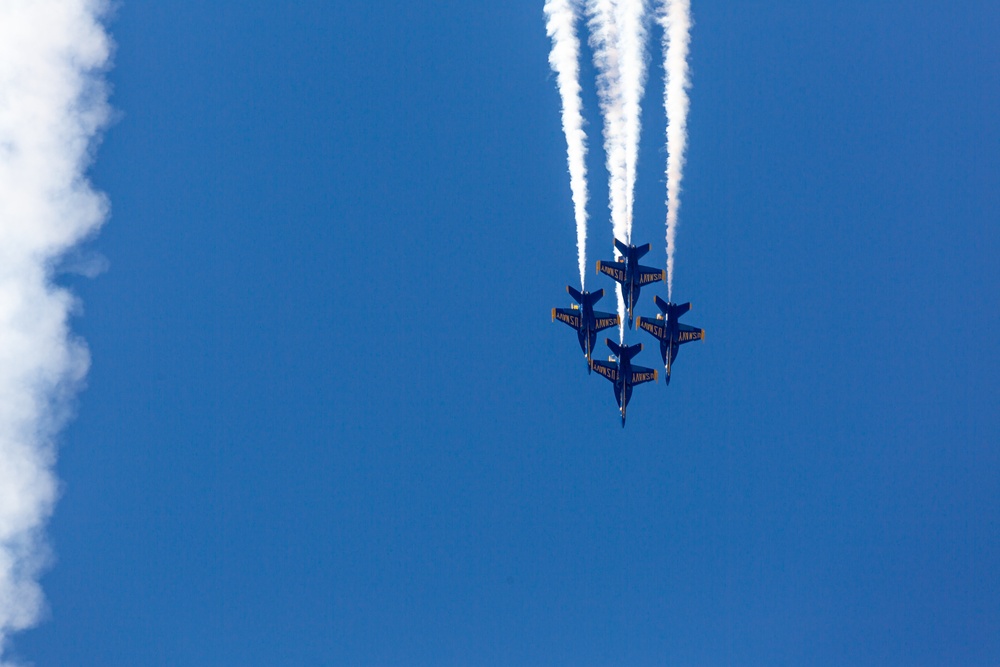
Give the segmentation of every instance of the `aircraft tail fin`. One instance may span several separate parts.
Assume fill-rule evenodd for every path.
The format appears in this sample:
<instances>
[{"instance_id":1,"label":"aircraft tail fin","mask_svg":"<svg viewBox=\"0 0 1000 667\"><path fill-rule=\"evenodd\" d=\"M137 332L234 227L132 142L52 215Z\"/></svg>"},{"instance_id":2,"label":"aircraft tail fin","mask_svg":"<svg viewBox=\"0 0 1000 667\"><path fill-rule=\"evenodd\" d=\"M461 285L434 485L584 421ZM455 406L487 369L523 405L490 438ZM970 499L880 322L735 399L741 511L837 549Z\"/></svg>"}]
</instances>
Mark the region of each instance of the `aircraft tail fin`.
<instances>
[{"instance_id":1,"label":"aircraft tail fin","mask_svg":"<svg viewBox=\"0 0 1000 667\"><path fill-rule=\"evenodd\" d=\"M642 349L642 345L641 343L630 346L626 345L620 345L609 338L605 340L611 351L621 360L630 360L636 356Z\"/></svg>"},{"instance_id":2,"label":"aircraft tail fin","mask_svg":"<svg viewBox=\"0 0 1000 667\"><path fill-rule=\"evenodd\" d=\"M589 293L586 298L587 298L588 304L592 306L602 299L604 294L604 290L602 289L597 290L597 291Z\"/></svg>"},{"instance_id":3,"label":"aircraft tail fin","mask_svg":"<svg viewBox=\"0 0 1000 667\"><path fill-rule=\"evenodd\" d=\"M657 306L667 317L669 319L675 320L686 313L691 309L691 303L689 302L682 304L675 304L666 302L658 296L655 296L654 299Z\"/></svg>"},{"instance_id":4,"label":"aircraft tail fin","mask_svg":"<svg viewBox=\"0 0 1000 667\"><path fill-rule=\"evenodd\" d=\"M582 306L592 306L602 299L604 294L604 290L600 289L594 292L584 292L582 293L571 286L567 286L567 291L572 298L579 304Z\"/></svg>"},{"instance_id":5,"label":"aircraft tail fin","mask_svg":"<svg viewBox=\"0 0 1000 667\"><path fill-rule=\"evenodd\" d=\"M688 312L691 308L691 302L686 303L673 306L672 310L672 314L676 319Z\"/></svg>"},{"instance_id":6,"label":"aircraft tail fin","mask_svg":"<svg viewBox=\"0 0 1000 667\"><path fill-rule=\"evenodd\" d=\"M648 243L641 246L635 246L633 250L635 254L633 259L637 260L642 257L650 251L651 245ZM628 256L631 247L615 238L614 245L623 256Z\"/></svg>"}]
</instances>

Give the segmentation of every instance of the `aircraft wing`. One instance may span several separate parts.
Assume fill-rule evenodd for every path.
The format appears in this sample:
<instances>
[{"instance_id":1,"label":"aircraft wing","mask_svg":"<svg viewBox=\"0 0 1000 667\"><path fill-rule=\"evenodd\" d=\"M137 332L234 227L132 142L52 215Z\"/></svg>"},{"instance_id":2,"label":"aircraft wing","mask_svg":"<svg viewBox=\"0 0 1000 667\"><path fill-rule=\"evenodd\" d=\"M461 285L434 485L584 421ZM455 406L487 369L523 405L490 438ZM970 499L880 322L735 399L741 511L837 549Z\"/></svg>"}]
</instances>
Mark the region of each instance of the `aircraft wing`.
<instances>
[{"instance_id":1,"label":"aircraft wing","mask_svg":"<svg viewBox=\"0 0 1000 667\"><path fill-rule=\"evenodd\" d=\"M605 377L612 382L617 382L618 376L618 367L615 363L597 360L592 360L591 365L592 369L599 374Z\"/></svg>"},{"instance_id":2,"label":"aircraft wing","mask_svg":"<svg viewBox=\"0 0 1000 667\"><path fill-rule=\"evenodd\" d=\"M665 279L665 271L648 267L639 266L639 285L644 286L655 282L664 281Z\"/></svg>"},{"instance_id":3,"label":"aircraft wing","mask_svg":"<svg viewBox=\"0 0 1000 667\"><path fill-rule=\"evenodd\" d=\"M697 340L703 340L705 335L705 330L679 323L679 342L681 344Z\"/></svg>"},{"instance_id":4,"label":"aircraft wing","mask_svg":"<svg viewBox=\"0 0 1000 667\"><path fill-rule=\"evenodd\" d=\"M624 284L626 278L625 265L623 262L606 262L598 260L597 265L597 272L606 274L607 275L617 282Z\"/></svg>"},{"instance_id":5,"label":"aircraft wing","mask_svg":"<svg viewBox=\"0 0 1000 667\"><path fill-rule=\"evenodd\" d=\"M580 328L580 316L579 311L572 309L554 308L552 311L552 315L553 321L557 320L563 322L568 325L577 330Z\"/></svg>"},{"instance_id":6,"label":"aircraft wing","mask_svg":"<svg viewBox=\"0 0 1000 667\"><path fill-rule=\"evenodd\" d=\"M657 381L658 377L657 370L639 366L632 366L631 384L636 385L652 381Z\"/></svg>"},{"instance_id":7,"label":"aircraft wing","mask_svg":"<svg viewBox=\"0 0 1000 667\"><path fill-rule=\"evenodd\" d=\"M659 323L659 320L651 320L647 318L640 317L637 324L639 328L647 331L659 340L663 340L666 336L665 328Z\"/></svg>"},{"instance_id":8,"label":"aircraft wing","mask_svg":"<svg viewBox=\"0 0 1000 667\"><path fill-rule=\"evenodd\" d=\"M618 315L609 313L595 311L594 314L596 326L594 330L598 332L611 327L617 326L621 323Z\"/></svg>"}]
</instances>

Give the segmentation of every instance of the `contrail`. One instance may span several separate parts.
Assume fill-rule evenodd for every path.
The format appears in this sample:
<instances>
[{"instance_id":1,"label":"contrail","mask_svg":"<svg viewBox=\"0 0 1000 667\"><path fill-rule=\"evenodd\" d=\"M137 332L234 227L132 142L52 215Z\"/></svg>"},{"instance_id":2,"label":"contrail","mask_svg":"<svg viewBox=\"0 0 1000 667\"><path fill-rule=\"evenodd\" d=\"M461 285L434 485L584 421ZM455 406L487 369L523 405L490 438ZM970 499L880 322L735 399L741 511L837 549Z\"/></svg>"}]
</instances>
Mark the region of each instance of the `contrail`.
<instances>
[{"instance_id":1,"label":"contrail","mask_svg":"<svg viewBox=\"0 0 1000 667\"><path fill-rule=\"evenodd\" d=\"M645 22L646 0L588 0L588 12L590 16L591 43L598 72L598 93L604 121L604 143L609 180L609 204L614 237L631 243L632 209L641 124L641 103L646 77L645 47L646 31ZM625 313L623 296L619 285L616 289L618 300L618 313L623 322ZM624 338L624 323L620 327L620 340Z\"/></svg>"},{"instance_id":2,"label":"contrail","mask_svg":"<svg viewBox=\"0 0 1000 667\"><path fill-rule=\"evenodd\" d=\"M548 36L553 40L549 59L550 65L557 76L557 82L562 102L562 124L567 143L567 157L577 233L578 259L581 291L585 285L587 218L586 208L588 197L586 177L586 141L579 80L579 54L580 48L576 27L578 16L575 0L547 0L544 9L547 19L546 27Z\"/></svg>"},{"instance_id":3,"label":"contrail","mask_svg":"<svg viewBox=\"0 0 1000 667\"><path fill-rule=\"evenodd\" d=\"M72 410L72 400L90 364L84 343L70 333L68 318L76 303L70 292L53 284L53 266L64 253L97 230L108 214L106 199L93 191L85 177L96 135L108 120L107 93L102 74L109 64L111 44L99 21L106 6L99 0L5 0L0 3L0 652L11 633L36 624L45 602L37 579L48 558L42 531L59 493L53 470L56 436Z\"/></svg>"},{"instance_id":4,"label":"contrail","mask_svg":"<svg viewBox=\"0 0 1000 667\"><path fill-rule=\"evenodd\" d=\"M668 301L672 298L675 240L687 137L686 123L689 106L687 89L691 87L687 60L690 38L690 0L663 0L660 22L664 30L663 37L665 82L664 103L667 119L667 164L666 168L667 186L666 246L667 262Z\"/></svg>"}]
</instances>

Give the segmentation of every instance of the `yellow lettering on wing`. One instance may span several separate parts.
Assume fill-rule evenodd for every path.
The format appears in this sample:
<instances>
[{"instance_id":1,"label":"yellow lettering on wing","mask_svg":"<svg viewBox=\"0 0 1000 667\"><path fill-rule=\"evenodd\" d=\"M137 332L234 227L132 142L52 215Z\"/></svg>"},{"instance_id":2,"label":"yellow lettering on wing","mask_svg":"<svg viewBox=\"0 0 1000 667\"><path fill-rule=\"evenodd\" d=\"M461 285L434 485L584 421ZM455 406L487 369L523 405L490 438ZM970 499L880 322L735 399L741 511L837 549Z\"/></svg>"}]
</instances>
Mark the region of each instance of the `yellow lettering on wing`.
<instances>
[{"instance_id":1,"label":"yellow lettering on wing","mask_svg":"<svg viewBox=\"0 0 1000 667\"><path fill-rule=\"evenodd\" d=\"M625 274L623 270L616 267L600 264L599 270L605 273L618 282L625 282Z\"/></svg>"}]
</instances>

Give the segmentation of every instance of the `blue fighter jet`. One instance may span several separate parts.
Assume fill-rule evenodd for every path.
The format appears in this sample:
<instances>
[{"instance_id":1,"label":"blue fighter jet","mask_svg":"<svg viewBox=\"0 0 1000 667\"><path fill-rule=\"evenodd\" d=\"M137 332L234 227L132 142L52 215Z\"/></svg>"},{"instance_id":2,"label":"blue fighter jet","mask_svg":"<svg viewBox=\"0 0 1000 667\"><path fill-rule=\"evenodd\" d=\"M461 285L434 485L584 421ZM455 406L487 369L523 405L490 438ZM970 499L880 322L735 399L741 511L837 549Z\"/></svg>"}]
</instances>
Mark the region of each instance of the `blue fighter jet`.
<instances>
[{"instance_id":1,"label":"blue fighter jet","mask_svg":"<svg viewBox=\"0 0 1000 667\"><path fill-rule=\"evenodd\" d=\"M662 312L653 319L638 317L638 327L648 332L659 340L661 356L665 365L665 384L669 386L672 364L678 353L681 344L697 340L704 340L705 330L679 323L678 318L691 309L691 303L677 304L665 302L657 295L654 299L657 306Z\"/></svg>"},{"instance_id":2,"label":"blue fighter jet","mask_svg":"<svg viewBox=\"0 0 1000 667\"><path fill-rule=\"evenodd\" d=\"M633 309L638 300L641 287L654 282L665 280L665 270L639 265L638 260L650 251L650 243L637 247L633 245L627 245L615 239L615 246L622 255L622 261L597 261L597 272L607 274L617 282L621 284L622 293L628 313L629 329L633 324Z\"/></svg>"},{"instance_id":3,"label":"blue fighter jet","mask_svg":"<svg viewBox=\"0 0 1000 667\"><path fill-rule=\"evenodd\" d=\"M657 380L657 370L634 365L630 362L642 349L642 344L620 346L608 338L606 342L608 346L617 357L610 357L608 362L596 360L591 361L591 367L614 384L615 397L620 409L623 429L626 421L626 408L635 385Z\"/></svg>"},{"instance_id":4,"label":"blue fighter jet","mask_svg":"<svg viewBox=\"0 0 1000 667\"><path fill-rule=\"evenodd\" d=\"M579 342L587 360L589 374L592 354L597 332L621 324L618 315L604 312L594 311L594 305L602 298L604 293L603 289L595 292L580 292L567 285L567 291L578 304L566 309L553 307L552 314L553 321L558 320L563 322L577 331Z\"/></svg>"}]
</instances>

